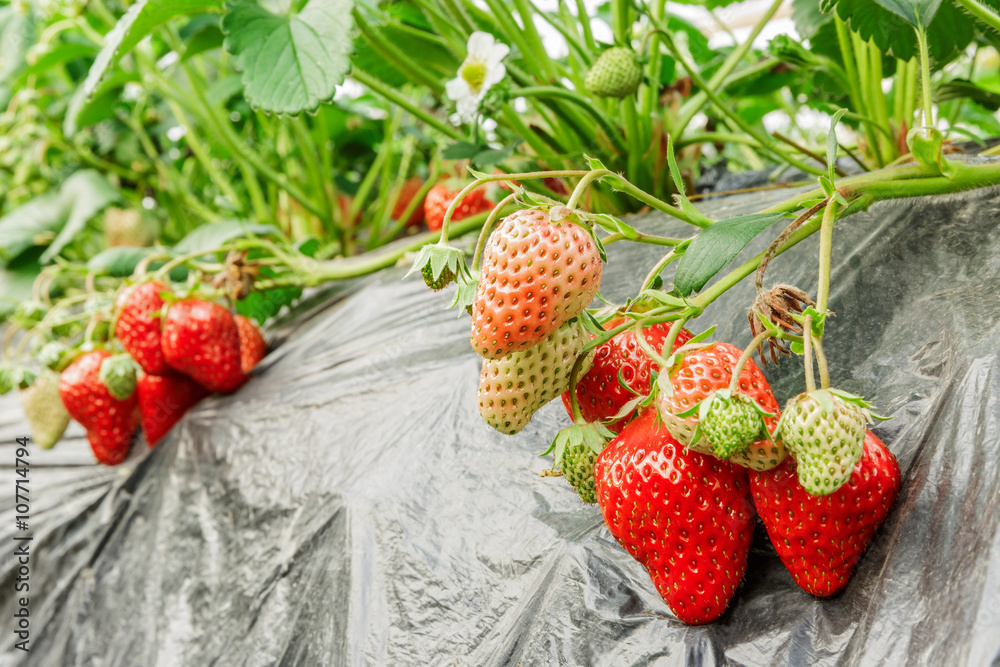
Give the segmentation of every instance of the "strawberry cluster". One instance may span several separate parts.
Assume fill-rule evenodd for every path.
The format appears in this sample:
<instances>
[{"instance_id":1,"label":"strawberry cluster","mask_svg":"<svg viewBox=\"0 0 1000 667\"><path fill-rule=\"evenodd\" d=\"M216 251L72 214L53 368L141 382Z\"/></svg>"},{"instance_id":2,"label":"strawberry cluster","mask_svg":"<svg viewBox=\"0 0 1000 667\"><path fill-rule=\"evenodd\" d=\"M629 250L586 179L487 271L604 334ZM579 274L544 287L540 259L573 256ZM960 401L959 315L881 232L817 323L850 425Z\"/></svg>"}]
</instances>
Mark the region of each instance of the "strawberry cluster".
<instances>
[{"instance_id":1,"label":"strawberry cluster","mask_svg":"<svg viewBox=\"0 0 1000 667\"><path fill-rule=\"evenodd\" d=\"M586 311L599 289L602 275L602 244L589 224L595 217L561 206L535 205L505 217L486 240L478 281L470 276L461 251L442 244L423 251L414 263L435 290L456 279L461 283L455 303L471 303L471 344L483 359L478 395L480 415L493 428L510 436L522 430L540 408L560 395L574 424L560 431L553 442L554 474L564 476L584 502L597 504L612 535L646 569L658 591L679 619L691 625L712 622L726 610L745 574L757 516L793 578L807 592L826 597L844 588L855 566L894 503L900 488L900 470L892 454L867 427L867 403L837 389L813 389L789 400L783 412L750 352L768 336L760 335L746 352L728 343L706 341L711 332L695 336L678 322L679 311L657 310L642 298L608 314ZM470 285L475 294L462 297Z\"/></svg>"},{"instance_id":2,"label":"strawberry cluster","mask_svg":"<svg viewBox=\"0 0 1000 667\"><path fill-rule=\"evenodd\" d=\"M118 314L115 334L127 354L114 356L108 349L96 349L81 355L62 371L58 384L58 393L68 414L86 428L87 438L98 461L111 466L126 459L135 432L141 427L150 447L155 446L189 409L211 393L233 393L247 381L249 371L266 355L266 343L255 324L241 315L233 315L219 304L194 298L176 299L169 288L152 280L122 291L117 304Z\"/></svg>"}]
</instances>

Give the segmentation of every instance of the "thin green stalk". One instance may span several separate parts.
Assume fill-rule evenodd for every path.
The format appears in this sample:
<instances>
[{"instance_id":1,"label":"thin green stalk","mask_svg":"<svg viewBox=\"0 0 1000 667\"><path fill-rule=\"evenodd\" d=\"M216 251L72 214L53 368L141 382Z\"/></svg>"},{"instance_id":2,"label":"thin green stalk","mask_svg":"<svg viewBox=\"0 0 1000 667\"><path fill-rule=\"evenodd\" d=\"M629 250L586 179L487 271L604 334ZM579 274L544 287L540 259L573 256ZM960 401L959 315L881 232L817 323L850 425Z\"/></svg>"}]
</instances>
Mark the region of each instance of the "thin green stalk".
<instances>
[{"instance_id":1,"label":"thin green stalk","mask_svg":"<svg viewBox=\"0 0 1000 667\"><path fill-rule=\"evenodd\" d=\"M534 23L534 8L528 0L512 0L521 19L524 35L532 50L535 61L534 66L540 69L548 80L557 80L560 74L557 64L550 58Z\"/></svg>"},{"instance_id":2,"label":"thin green stalk","mask_svg":"<svg viewBox=\"0 0 1000 667\"><path fill-rule=\"evenodd\" d=\"M775 335L773 331L764 330L755 337L743 352L733 368L731 381L729 387L731 393L737 393L739 386L739 379L742 373L743 369L757 347L765 340Z\"/></svg>"},{"instance_id":3,"label":"thin green stalk","mask_svg":"<svg viewBox=\"0 0 1000 667\"><path fill-rule=\"evenodd\" d=\"M830 201L824 211L821 226L819 260L819 276L817 300L817 312L824 313L827 309L829 296L832 259L832 240L834 223L836 219L836 212L838 205L836 201Z\"/></svg>"},{"instance_id":4,"label":"thin green stalk","mask_svg":"<svg viewBox=\"0 0 1000 667\"><path fill-rule=\"evenodd\" d=\"M618 150L624 154L628 149L617 126L598 108L588 99L576 92L555 86L533 86L516 89L510 94L516 97L532 97L551 98L567 100L575 105L595 119Z\"/></svg>"},{"instance_id":5,"label":"thin green stalk","mask_svg":"<svg viewBox=\"0 0 1000 667\"><path fill-rule=\"evenodd\" d=\"M707 86L714 90L719 90L723 88L723 83L749 52L755 40L783 3L783 0L775 0L772 4L760 18L746 40L732 51L717 71L709 80ZM689 101L682 106L671 133L681 136L691 120L702 108L708 100L705 87L697 94L691 97Z\"/></svg>"},{"instance_id":6,"label":"thin green stalk","mask_svg":"<svg viewBox=\"0 0 1000 667\"><path fill-rule=\"evenodd\" d=\"M672 251L666 253L648 273L639 290L639 294L651 288L656 279L669 264L680 257Z\"/></svg>"},{"instance_id":7,"label":"thin green stalk","mask_svg":"<svg viewBox=\"0 0 1000 667\"><path fill-rule=\"evenodd\" d=\"M933 109L931 93L930 72L928 45L926 33L923 29L916 29L919 49L921 80L924 121L924 127L933 128L935 124L933 116Z\"/></svg>"},{"instance_id":8,"label":"thin green stalk","mask_svg":"<svg viewBox=\"0 0 1000 667\"><path fill-rule=\"evenodd\" d=\"M637 233L630 236L620 233L613 233L603 238L602 243L606 246L619 241L626 240L637 243L660 246L673 247L678 245L689 239L681 239L658 236L642 233Z\"/></svg>"},{"instance_id":9,"label":"thin green stalk","mask_svg":"<svg viewBox=\"0 0 1000 667\"><path fill-rule=\"evenodd\" d=\"M978 0L956 0L956 2L976 17L995 30L1000 32L1000 17L983 3Z\"/></svg>"},{"instance_id":10,"label":"thin green stalk","mask_svg":"<svg viewBox=\"0 0 1000 667\"><path fill-rule=\"evenodd\" d=\"M492 227L504 208L516 201L518 193L511 193L505 197L493 207L483 226L477 241L474 252L472 266L472 272L478 270L481 256Z\"/></svg>"},{"instance_id":11,"label":"thin green stalk","mask_svg":"<svg viewBox=\"0 0 1000 667\"><path fill-rule=\"evenodd\" d=\"M461 5L455 0L440 0L442 4L452 18L457 22L463 32L468 35L475 31L475 27Z\"/></svg>"},{"instance_id":12,"label":"thin green stalk","mask_svg":"<svg viewBox=\"0 0 1000 667\"><path fill-rule=\"evenodd\" d=\"M671 37L665 36L664 40L667 47L693 80L702 90L716 109L742 130L756 139L766 150L774 155L779 161L788 163L808 173L816 175L823 175L825 170L803 162L781 151L768 136L749 124L737 113L724 102L719 97L691 64L687 62L686 58L676 46Z\"/></svg>"},{"instance_id":13,"label":"thin green stalk","mask_svg":"<svg viewBox=\"0 0 1000 667\"><path fill-rule=\"evenodd\" d=\"M577 9L577 15L586 45L591 52L596 52L598 47L594 39L591 27L589 14L583 0L575 0Z\"/></svg>"},{"instance_id":14,"label":"thin green stalk","mask_svg":"<svg viewBox=\"0 0 1000 667\"><path fill-rule=\"evenodd\" d=\"M355 8L352 13L356 25L364 38L383 58L394 66L410 80L422 84L428 88L436 95L441 95L444 91L444 85L439 77L429 74L426 68L415 66L412 59L416 54L407 55L394 44L369 24L359 9Z\"/></svg>"},{"instance_id":15,"label":"thin green stalk","mask_svg":"<svg viewBox=\"0 0 1000 667\"><path fill-rule=\"evenodd\" d=\"M317 154L317 149L311 133L302 115L290 118L291 128L296 137L297 146L304 162L315 190L319 190L321 199L326 215L321 217L325 227L328 220L332 219L336 202L330 198L330 194L325 186L324 171Z\"/></svg>"},{"instance_id":16,"label":"thin green stalk","mask_svg":"<svg viewBox=\"0 0 1000 667\"><path fill-rule=\"evenodd\" d=\"M816 391L816 386L813 373L812 344L812 315L806 315L803 322L804 356L805 379L807 392L812 392Z\"/></svg>"},{"instance_id":17,"label":"thin green stalk","mask_svg":"<svg viewBox=\"0 0 1000 667\"><path fill-rule=\"evenodd\" d=\"M366 72L355 67L352 71L351 77L391 103L404 109L412 115L434 128L449 138L456 140L464 139L463 135L455 128L448 125L443 121L410 100L396 90L388 86Z\"/></svg>"},{"instance_id":18,"label":"thin green stalk","mask_svg":"<svg viewBox=\"0 0 1000 667\"><path fill-rule=\"evenodd\" d=\"M836 12L834 12L834 20L840 49L843 59L845 69L850 86L849 95L853 107L863 114L865 107L861 89L858 67L854 58L854 51L850 34L846 25ZM884 162L877 148L878 142L873 127L866 122L865 131L878 167L884 166Z\"/></svg>"},{"instance_id":19,"label":"thin green stalk","mask_svg":"<svg viewBox=\"0 0 1000 667\"><path fill-rule=\"evenodd\" d=\"M242 201L235 191L229 179L214 165L209 151L202 143L198 135L197 129L193 126L184 110L173 98L164 96L167 103L177 121L187 128L184 139L212 182L216 184L227 198L231 201L236 210L241 212L245 209Z\"/></svg>"},{"instance_id":20,"label":"thin green stalk","mask_svg":"<svg viewBox=\"0 0 1000 667\"><path fill-rule=\"evenodd\" d=\"M820 376L820 385L822 389L828 389L830 386L830 381L829 370L826 357L823 349L821 337L813 337L812 344L816 353L816 358Z\"/></svg>"}]
</instances>

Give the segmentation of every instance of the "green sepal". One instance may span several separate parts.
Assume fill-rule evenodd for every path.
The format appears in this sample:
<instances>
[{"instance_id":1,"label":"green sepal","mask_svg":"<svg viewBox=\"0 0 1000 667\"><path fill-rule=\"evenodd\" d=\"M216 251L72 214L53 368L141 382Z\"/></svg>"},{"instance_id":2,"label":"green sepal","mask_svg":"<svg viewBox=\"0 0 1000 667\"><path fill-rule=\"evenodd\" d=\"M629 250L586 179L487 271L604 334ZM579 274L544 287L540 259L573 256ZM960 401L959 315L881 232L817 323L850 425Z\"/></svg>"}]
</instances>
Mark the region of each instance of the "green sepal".
<instances>
[{"instance_id":1,"label":"green sepal","mask_svg":"<svg viewBox=\"0 0 1000 667\"><path fill-rule=\"evenodd\" d=\"M448 245L434 244L429 244L421 247L410 268L404 278L416 271L423 272L426 267L430 267L431 280L427 281L425 275L425 280L429 287L440 278L446 271L450 271L452 276L457 277L463 273L469 273L465 263L465 256L463 251ZM443 288L451 281L445 281L438 289Z\"/></svg>"},{"instance_id":2,"label":"green sepal","mask_svg":"<svg viewBox=\"0 0 1000 667\"><path fill-rule=\"evenodd\" d=\"M634 396L639 396L644 397L646 396L637 391L627 384L623 377L621 369L620 368L616 376L618 382L621 387L630 393Z\"/></svg>"},{"instance_id":3,"label":"green sepal","mask_svg":"<svg viewBox=\"0 0 1000 667\"><path fill-rule=\"evenodd\" d=\"M556 435L549 447L542 455L543 456L553 452L554 468L559 466L564 453L567 448L585 445L595 453L600 454L615 434L598 421L594 423L575 424L560 430Z\"/></svg>"},{"instance_id":4,"label":"green sepal","mask_svg":"<svg viewBox=\"0 0 1000 667\"><path fill-rule=\"evenodd\" d=\"M447 308L449 309L459 307L459 317L463 311L470 311L474 302L479 282L478 278L475 278L470 275L459 274L456 280L457 289L454 298Z\"/></svg>"},{"instance_id":5,"label":"green sepal","mask_svg":"<svg viewBox=\"0 0 1000 667\"><path fill-rule=\"evenodd\" d=\"M470 166L466 169L474 179L479 180L486 180L490 179L491 175L478 171Z\"/></svg>"},{"instance_id":6,"label":"green sepal","mask_svg":"<svg viewBox=\"0 0 1000 667\"><path fill-rule=\"evenodd\" d=\"M600 321L595 317L593 313L586 309L585 309L577 316L584 327L589 333L596 335L606 332Z\"/></svg>"},{"instance_id":7,"label":"green sepal","mask_svg":"<svg viewBox=\"0 0 1000 667\"><path fill-rule=\"evenodd\" d=\"M661 290L653 289L646 289L637 296L637 302L646 300L653 301L660 305L670 306L679 310L683 308L687 305L685 300L674 296Z\"/></svg>"},{"instance_id":8,"label":"green sepal","mask_svg":"<svg viewBox=\"0 0 1000 667\"><path fill-rule=\"evenodd\" d=\"M119 400L124 400L130 397L135 391L139 366L127 352L109 357L103 360L99 373L99 379L113 397Z\"/></svg>"},{"instance_id":9,"label":"green sepal","mask_svg":"<svg viewBox=\"0 0 1000 667\"><path fill-rule=\"evenodd\" d=\"M610 233L621 233L627 240L635 240L638 236L638 231L633 227L613 216L609 214L592 214L587 217L598 226Z\"/></svg>"},{"instance_id":10,"label":"green sepal","mask_svg":"<svg viewBox=\"0 0 1000 667\"><path fill-rule=\"evenodd\" d=\"M36 358L41 365L54 371L61 370L63 361L70 349L64 344L58 341L50 341L41 347L37 353Z\"/></svg>"},{"instance_id":11,"label":"green sepal","mask_svg":"<svg viewBox=\"0 0 1000 667\"><path fill-rule=\"evenodd\" d=\"M836 127L842 118L847 113L848 109L839 109L832 117L827 139L827 161L829 180L832 184L835 179L837 151L838 149L838 143L836 135Z\"/></svg>"},{"instance_id":12,"label":"green sepal","mask_svg":"<svg viewBox=\"0 0 1000 667\"><path fill-rule=\"evenodd\" d=\"M949 179L953 178L959 169L958 165L944 158L943 149L944 138L941 132L935 128L914 128L907 133L907 144L911 153L918 164L933 167L941 174Z\"/></svg>"},{"instance_id":13,"label":"green sepal","mask_svg":"<svg viewBox=\"0 0 1000 667\"><path fill-rule=\"evenodd\" d=\"M585 155L584 158L587 163L590 170L594 171L607 169L603 163L599 159Z\"/></svg>"},{"instance_id":14,"label":"green sepal","mask_svg":"<svg viewBox=\"0 0 1000 667\"><path fill-rule=\"evenodd\" d=\"M801 340L794 340L790 342L789 347L791 352L795 354L800 356L804 354L804 342Z\"/></svg>"},{"instance_id":15,"label":"green sepal","mask_svg":"<svg viewBox=\"0 0 1000 667\"><path fill-rule=\"evenodd\" d=\"M790 317L799 324L804 325L805 319L808 315L812 317L811 324L811 334L816 337L822 337L825 330L825 322L829 313L821 313L811 306L809 306L800 313L789 313Z\"/></svg>"},{"instance_id":16,"label":"green sepal","mask_svg":"<svg viewBox=\"0 0 1000 667\"><path fill-rule=\"evenodd\" d=\"M829 198L835 196L837 192L836 188L833 183L832 180L825 175L819 176L819 182L825 194Z\"/></svg>"}]
</instances>

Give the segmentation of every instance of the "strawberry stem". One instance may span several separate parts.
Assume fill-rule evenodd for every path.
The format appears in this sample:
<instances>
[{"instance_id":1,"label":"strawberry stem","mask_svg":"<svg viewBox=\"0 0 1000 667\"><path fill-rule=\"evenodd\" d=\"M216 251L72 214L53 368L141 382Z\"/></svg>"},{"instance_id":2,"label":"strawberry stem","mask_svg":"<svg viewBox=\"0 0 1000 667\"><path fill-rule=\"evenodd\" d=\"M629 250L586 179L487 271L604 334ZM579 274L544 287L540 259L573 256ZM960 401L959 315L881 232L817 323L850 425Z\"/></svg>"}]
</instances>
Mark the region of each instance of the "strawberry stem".
<instances>
[{"instance_id":1,"label":"strawberry stem","mask_svg":"<svg viewBox=\"0 0 1000 667\"><path fill-rule=\"evenodd\" d=\"M827 360L823 349L821 337L816 337L811 340L815 349L817 358L817 363L820 374L821 388L826 389L830 388L830 380Z\"/></svg>"},{"instance_id":2,"label":"strawberry stem","mask_svg":"<svg viewBox=\"0 0 1000 667\"><path fill-rule=\"evenodd\" d=\"M479 268L480 259L487 239L497 217L499 217L499 212L507 206L515 201L518 195L517 193L512 193L500 201L491 211L483 226L478 238L473 257L472 270L475 271Z\"/></svg>"},{"instance_id":3,"label":"strawberry stem","mask_svg":"<svg viewBox=\"0 0 1000 667\"><path fill-rule=\"evenodd\" d=\"M586 191L593 182L602 178L608 175L613 175L613 172L607 169L599 169L590 171L587 175L582 178L574 189L566 205L571 209L576 208Z\"/></svg>"},{"instance_id":4,"label":"strawberry stem","mask_svg":"<svg viewBox=\"0 0 1000 667\"><path fill-rule=\"evenodd\" d=\"M830 288L832 245L833 226L836 219L837 202L830 201L824 212L822 221L820 239L819 268L819 276L817 302L817 311L822 314L827 312Z\"/></svg>"},{"instance_id":5,"label":"strawberry stem","mask_svg":"<svg viewBox=\"0 0 1000 667\"><path fill-rule=\"evenodd\" d=\"M738 392L739 378L745 365L750 358L757 347L768 338L776 334L772 331L765 330L755 337L741 355L733 369L733 372L729 387L729 391L734 394Z\"/></svg>"},{"instance_id":6,"label":"strawberry stem","mask_svg":"<svg viewBox=\"0 0 1000 667\"><path fill-rule=\"evenodd\" d=\"M812 392L816 390L815 382L813 372L812 347L812 315L806 315L803 323L804 357L805 379L807 391Z\"/></svg>"},{"instance_id":7,"label":"strawberry stem","mask_svg":"<svg viewBox=\"0 0 1000 667\"><path fill-rule=\"evenodd\" d=\"M648 289L650 289L655 280L664 269L672 262L681 257L672 250L665 255L660 260L649 272L643 282L639 290L640 294Z\"/></svg>"},{"instance_id":8,"label":"strawberry stem","mask_svg":"<svg viewBox=\"0 0 1000 667\"><path fill-rule=\"evenodd\" d=\"M649 325L646 320L640 320L635 323L635 338L639 346L647 356L657 364L661 368L665 368L667 364L661 353L655 350L645 338L643 331L644 327ZM671 332L676 326L676 323L671 329ZM664 349L673 349L671 347Z\"/></svg>"},{"instance_id":9,"label":"strawberry stem","mask_svg":"<svg viewBox=\"0 0 1000 667\"><path fill-rule=\"evenodd\" d=\"M688 320L692 317L696 317L697 315L688 310L673 324L664 341L661 350L661 355L667 351L672 351L678 336ZM662 364L661 369L665 368L665 364Z\"/></svg>"}]
</instances>

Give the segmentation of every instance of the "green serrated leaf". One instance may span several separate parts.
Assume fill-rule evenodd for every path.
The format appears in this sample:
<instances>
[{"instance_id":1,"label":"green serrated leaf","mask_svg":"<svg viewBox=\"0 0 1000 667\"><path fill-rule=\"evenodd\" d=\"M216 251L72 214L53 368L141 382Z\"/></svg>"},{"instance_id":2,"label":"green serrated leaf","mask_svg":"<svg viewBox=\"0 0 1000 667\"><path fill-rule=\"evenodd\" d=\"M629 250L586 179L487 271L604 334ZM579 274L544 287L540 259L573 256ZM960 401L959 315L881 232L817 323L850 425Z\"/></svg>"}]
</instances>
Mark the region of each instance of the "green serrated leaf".
<instances>
[{"instance_id":1,"label":"green serrated leaf","mask_svg":"<svg viewBox=\"0 0 1000 667\"><path fill-rule=\"evenodd\" d=\"M733 260L752 239L783 217L781 213L759 213L722 220L700 231L678 261L674 284L682 296L687 296L702 289L712 277Z\"/></svg>"},{"instance_id":2,"label":"green serrated leaf","mask_svg":"<svg viewBox=\"0 0 1000 667\"><path fill-rule=\"evenodd\" d=\"M878 4L902 18L914 28L926 27L933 19L942 0L875 0Z\"/></svg>"},{"instance_id":3,"label":"green serrated leaf","mask_svg":"<svg viewBox=\"0 0 1000 667\"><path fill-rule=\"evenodd\" d=\"M917 55L916 31L902 16L873 0L820 0L821 9L826 12L835 11L845 22L865 40L873 40L883 53L902 60L909 60ZM972 41L974 34L974 24L961 9L952 3L940 3L927 28L927 32L932 68L939 69L955 58Z\"/></svg>"},{"instance_id":4,"label":"green serrated leaf","mask_svg":"<svg viewBox=\"0 0 1000 667\"><path fill-rule=\"evenodd\" d=\"M323 102L331 100L338 85L342 83L350 65L350 60L353 0L310 0L298 13L278 15L267 10L255 0L229 0L226 4L227 13L221 26L226 36L224 47L234 57L237 67L242 70L246 98L251 105L267 112L295 114L314 110Z\"/></svg>"}]
</instances>

